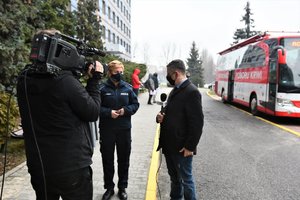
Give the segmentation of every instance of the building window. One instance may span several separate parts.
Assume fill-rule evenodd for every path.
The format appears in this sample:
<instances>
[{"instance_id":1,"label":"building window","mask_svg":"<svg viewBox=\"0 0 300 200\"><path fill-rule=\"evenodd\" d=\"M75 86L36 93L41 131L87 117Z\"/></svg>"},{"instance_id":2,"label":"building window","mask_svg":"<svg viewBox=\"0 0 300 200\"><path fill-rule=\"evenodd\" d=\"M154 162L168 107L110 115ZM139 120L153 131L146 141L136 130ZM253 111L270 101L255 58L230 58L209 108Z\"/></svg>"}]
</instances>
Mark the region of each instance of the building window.
<instances>
[{"instance_id":1,"label":"building window","mask_svg":"<svg viewBox=\"0 0 300 200\"><path fill-rule=\"evenodd\" d=\"M121 43L120 42L119 36L117 36L117 44Z\"/></svg>"},{"instance_id":2,"label":"building window","mask_svg":"<svg viewBox=\"0 0 300 200\"><path fill-rule=\"evenodd\" d=\"M105 16L106 12L106 4L104 0L102 2L102 12Z\"/></svg>"},{"instance_id":3,"label":"building window","mask_svg":"<svg viewBox=\"0 0 300 200\"><path fill-rule=\"evenodd\" d=\"M113 14L113 23L115 24L116 23L116 19L114 18L116 18L115 13L114 11Z\"/></svg>"},{"instance_id":4,"label":"building window","mask_svg":"<svg viewBox=\"0 0 300 200\"><path fill-rule=\"evenodd\" d=\"M121 30L123 30L123 21L121 19L121 25L120 23L121 27Z\"/></svg>"},{"instance_id":5,"label":"building window","mask_svg":"<svg viewBox=\"0 0 300 200\"><path fill-rule=\"evenodd\" d=\"M119 16L117 16L117 26L119 29L120 23Z\"/></svg>"},{"instance_id":6,"label":"building window","mask_svg":"<svg viewBox=\"0 0 300 200\"><path fill-rule=\"evenodd\" d=\"M116 42L115 34L114 32L112 38L113 44L117 43Z\"/></svg>"},{"instance_id":7,"label":"building window","mask_svg":"<svg viewBox=\"0 0 300 200\"><path fill-rule=\"evenodd\" d=\"M121 8L121 12L123 12L123 4L121 0L120 4Z\"/></svg>"},{"instance_id":8,"label":"building window","mask_svg":"<svg viewBox=\"0 0 300 200\"><path fill-rule=\"evenodd\" d=\"M102 36L105 40L106 38L106 30L105 26L102 26Z\"/></svg>"},{"instance_id":9,"label":"building window","mask_svg":"<svg viewBox=\"0 0 300 200\"><path fill-rule=\"evenodd\" d=\"M108 41L111 42L111 32L112 31L108 30Z\"/></svg>"},{"instance_id":10,"label":"building window","mask_svg":"<svg viewBox=\"0 0 300 200\"><path fill-rule=\"evenodd\" d=\"M108 7L108 18L111 19L111 9L112 8Z\"/></svg>"}]
</instances>

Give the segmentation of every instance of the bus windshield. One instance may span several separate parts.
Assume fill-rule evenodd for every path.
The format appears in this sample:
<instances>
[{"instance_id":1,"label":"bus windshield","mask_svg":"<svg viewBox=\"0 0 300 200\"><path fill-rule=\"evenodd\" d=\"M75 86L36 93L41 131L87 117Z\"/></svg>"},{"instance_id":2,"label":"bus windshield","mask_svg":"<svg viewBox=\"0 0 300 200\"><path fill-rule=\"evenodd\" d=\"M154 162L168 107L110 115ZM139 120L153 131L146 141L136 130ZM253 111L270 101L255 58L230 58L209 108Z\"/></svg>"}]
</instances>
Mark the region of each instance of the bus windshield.
<instances>
[{"instance_id":1,"label":"bus windshield","mask_svg":"<svg viewBox=\"0 0 300 200\"><path fill-rule=\"evenodd\" d=\"M282 65L280 65L279 86L279 92L294 93L299 93L300 91L300 38L285 38L281 40L281 45L285 47L286 53L286 64Z\"/></svg>"}]
</instances>

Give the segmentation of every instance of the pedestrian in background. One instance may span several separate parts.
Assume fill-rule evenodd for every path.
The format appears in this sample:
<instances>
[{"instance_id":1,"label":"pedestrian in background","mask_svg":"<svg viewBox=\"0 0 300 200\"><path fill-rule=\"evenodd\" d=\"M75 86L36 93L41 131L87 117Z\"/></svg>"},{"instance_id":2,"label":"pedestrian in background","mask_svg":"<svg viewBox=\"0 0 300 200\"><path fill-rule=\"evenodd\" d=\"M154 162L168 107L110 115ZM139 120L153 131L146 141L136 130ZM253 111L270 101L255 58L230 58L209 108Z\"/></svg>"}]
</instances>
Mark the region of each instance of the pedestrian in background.
<instances>
[{"instance_id":1,"label":"pedestrian in background","mask_svg":"<svg viewBox=\"0 0 300 200\"><path fill-rule=\"evenodd\" d=\"M154 82L154 86L153 99L153 103L156 103L156 96L158 92L159 84L158 78L158 74L155 72L152 77Z\"/></svg>"},{"instance_id":2,"label":"pedestrian in background","mask_svg":"<svg viewBox=\"0 0 300 200\"><path fill-rule=\"evenodd\" d=\"M123 63L115 59L108 64L108 80L100 86L101 96L101 106L99 127L100 129L100 149L102 157L104 177L104 187L106 191L103 195L102 199L105 200L110 199L114 194L114 190L115 184L113 180L115 170L114 165L114 153L116 148L117 152L118 174L118 195L121 200L127 199L126 189L128 186L128 176L131 147L131 116L137 112L139 105L137 97L129 84L122 80L124 69Z\"/></svg>"},{"instance_id":3,"label":"pedestrian in background","mask_svg":"<svg viewBox=\"0 0 300 200\"><path fill-rule=\"evenodd\" d=\"M155 91L155 86L153 78L153 75L150 73L148 77L148 78L144 84L145 87L148 91L149 97L148 95L148 100L147 104L150 105L152 105L151 101Z\"/></svg>"},{"instance_id":4,"label":"pedestrian in background","mask_svg":"<svg viewBox=\"0 0 300 200\"><path fill-rule=\"evenodd\" d=\"M138 75L140 74L140 69L136 68L135 68L133 73L131 77L132 79L132 84L133 90L136 95L137 96L138 96L140 85L141 87L141 82Z\"/></svg>"},{"instance_id":5,"label":"pedestrian in background","mask_svg":"<svg viewBox=\"0 0 300 200\"><path fill-rule=\"evenodd\" d=\"M23 70L18 78L17 91L17 96L21 119L22 126L24 133L27 167L31 177L31 183L36 195L36 200L57 200L62 199L83 200L92 200L93 196L93 191L92 168L91 169L93 151L91 135L88 122L97 120L99 116L100 104L100 93L98 89L98 85L103 71L103 66L96 60L95 72L91 73L92 65L90 65L88 71L89 77L86 88L80 82L74 72L78 69L79 66L67 66L61 69L58 74L54 75L50 73L39 70L42 65L46 66L46 62L44 63L40 62L38 66L34 63L28 66ZM54 30L43 30L37 34L52 36L59 32Z\"/></svg>"},{"instance_id":6,"label":"pedestrian in background","mask_svg":"<svg viewBox=\"0 0 300 200\"><path fill-rule=\"evenodd\" d=\"M185 64L180 60L172 60L167 66L167 79L171 85L175 85L168 98L167 104L161 112L156 116L156 121L161 124L159 143L157 150L161 149L165 157L169 176L170 176L171 184L170 199L178 199L193 200L197 199L194 179L192 173L192 163L193 157L196 153L196 149L201 136L204 122L204 118L202 108L201 95L196 86L192 84L186 76Z\"/></svg>"}]
</instances>

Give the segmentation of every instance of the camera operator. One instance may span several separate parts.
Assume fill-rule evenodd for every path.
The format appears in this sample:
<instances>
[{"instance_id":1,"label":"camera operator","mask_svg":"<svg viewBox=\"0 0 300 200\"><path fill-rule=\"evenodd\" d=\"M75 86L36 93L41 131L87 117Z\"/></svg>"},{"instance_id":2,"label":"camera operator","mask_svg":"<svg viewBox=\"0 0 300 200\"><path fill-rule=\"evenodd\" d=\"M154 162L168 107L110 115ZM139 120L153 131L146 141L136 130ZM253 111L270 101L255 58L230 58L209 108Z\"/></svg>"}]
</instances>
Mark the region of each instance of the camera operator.
<instances>
[{"instance_id":1,"label":"camera operator","mask_svg":"<svg viewBox=\"0 0 300 200\"><path fill-rule=\"evenodd\" d=\"M28 170L31 176L31 182L32 186L35 191L37 200L58 200L61 198L65 200L92 200L93 194L92 169L91 169L93 149L88 122L96 121L99 115L101 102L98 87L99 81L103 72L103 67L97 60L94 65L90 65L88 69L88 78L86 89L74 75L72 68L66 70L62 70L55 76L47 74L35 73L26 68L21 73L18 79L17 90L17 95L24 134L26 155ZM55 32L45 31L43 33L49 35L55 34ZM95 71L91 73L93 67Z\"/></svg>"}]
</instances>

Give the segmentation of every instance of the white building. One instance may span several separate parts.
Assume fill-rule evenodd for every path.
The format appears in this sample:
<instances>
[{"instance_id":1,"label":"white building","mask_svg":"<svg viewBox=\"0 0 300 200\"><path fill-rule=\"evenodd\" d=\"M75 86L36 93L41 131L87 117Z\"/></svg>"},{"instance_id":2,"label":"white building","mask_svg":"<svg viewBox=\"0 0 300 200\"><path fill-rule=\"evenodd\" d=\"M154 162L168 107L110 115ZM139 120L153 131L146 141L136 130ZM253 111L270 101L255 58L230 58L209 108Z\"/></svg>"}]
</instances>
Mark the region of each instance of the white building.
<instances>
[{"instance_id":1,"label":"white building","mask_svg":"<svg viewBox=\"0 0 300 200\"><path fill-rule=\"evenodd\" d=\"M131 60L131 0L99 0L100 14L102 29L102 40L107 51L112 53L126 60Z\"/></svg>"},{"instance_id":2,"label":"white building","mask_svg":"<svg viewBox=\"0 0 300 200\"><path fill-rule=\"evenodd\" d=\"M122 59L130 61L131 59L131 0L95 0L96 4L99 8L99 13L101 21L102 31L102 39L105 48L107 52L113 54L122 58ZM71 0L71 10L77 9L77 0Z\"/></svg>"}]
</instances>

